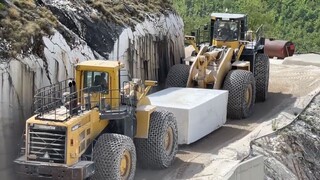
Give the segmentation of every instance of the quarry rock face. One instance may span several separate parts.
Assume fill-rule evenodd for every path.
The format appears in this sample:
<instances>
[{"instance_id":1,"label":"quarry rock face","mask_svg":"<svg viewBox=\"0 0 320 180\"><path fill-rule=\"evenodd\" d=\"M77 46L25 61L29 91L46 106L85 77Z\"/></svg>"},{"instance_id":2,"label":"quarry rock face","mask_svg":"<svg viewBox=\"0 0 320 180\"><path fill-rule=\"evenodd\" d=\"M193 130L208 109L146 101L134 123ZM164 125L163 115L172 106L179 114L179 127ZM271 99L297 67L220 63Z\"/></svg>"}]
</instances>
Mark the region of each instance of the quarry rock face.
<instances>
[{"instance_id":1,"label":"quarry rock face","mask_svg":"<svg viewBox=\"0 0 320 180\"><path fill-rule=\"evenodd\" d=\"M6 179L12 178L12 162L14 158L18 157L19 153L19 148L22 144L22 137L25 126L25 122L32 114L32 110L34 90L41 87L51 84L69 77L73 77L73 66L77 61L95 59L91 49L86 45L80 45L72 49L67 44L61 33L56 32L51 38L43 37L45 47L43 51L45 59L40 58L34 55L26 56L27 57L21 56L13 59L9 59L0 64L0 102L1 106L0 111L0 126L1 132L0 139L3 146L0 147L1 156L2 160L1 165L0 175Z\"/></svg>"},{"instance_id":2,"label":"quarry rock face","mask_svg":"<svg viewBox=\"0 0 320 180\"><path fill-rule=\"evenodd\" d=\"M289 125L279 130L272 134L259 138L253 142L252 149L252 153L255 155L262 154L265 159L265 173L268 179L306 179L315 180L320 178L320 159L319 161L320 146L320 95L318 94L301 114Z\"/></svg>"},{"instance_id":3,"label":"quarry rock face","mask_svg":"<svg viewBox=\"0 0 320 180\"><path fill-rule=\"evenodd\" d=\"M143 19L138 13L137 18L127 19L117 22L117 18L111 19L106 19L100 6L92 4L88 4L84 1L55 1L43 0L37 2L37 6L48 9L58 21L58 25L52 31L50 35L44 35L40 37L41 46L37 49L37 53L31 51L20 53L20 51L14 56L0 56L0 102L1 106L0 111L0 143L2 144L0 148L0 155L2 160L0 163L0 175L2 179L15 179L13 175L13 160L18 157L22 141L25 122L32 114L32 108L34 91L41 87L56 83L64 79L73 77L75 64L82 61L98 59L113 60L118 60L122 62L127 66L123 73L138 78L156 80L163 83L169 68L174 64L179 63L184 56L184 52L183 48L184 44L183 23L181 18L169 9L157 9L156 13L147 12L143 13ZM5 54L10 51L11 43L6 38L0 38L0 50ZM5 0L4 4L18 9L23 7L13 5L11 1ZM133 11L136 10L127 5L126 9ZM28 46L38 45L33 43ZM123 13L117 11L117 15ZM36 42L32 38L31 42Z\"/></svg>"}]
</instances>

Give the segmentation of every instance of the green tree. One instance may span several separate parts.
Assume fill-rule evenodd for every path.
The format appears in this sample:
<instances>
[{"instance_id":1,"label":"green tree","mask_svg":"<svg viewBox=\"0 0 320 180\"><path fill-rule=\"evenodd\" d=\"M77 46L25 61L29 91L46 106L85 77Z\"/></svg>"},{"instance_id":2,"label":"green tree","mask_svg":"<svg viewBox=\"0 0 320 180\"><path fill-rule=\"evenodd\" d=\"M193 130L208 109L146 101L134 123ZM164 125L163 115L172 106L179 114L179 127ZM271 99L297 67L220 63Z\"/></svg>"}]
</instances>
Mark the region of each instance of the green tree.
<instances>
[{"instance_id":1,"label":"green tree","mask_svg":"<svg viewBox=\"0 0 320 180\"><path fill-rule=\"evenodd\" d=\"M173 0L174 6L183 19L185 24L185 31L188 35L192 31L210 22L210 14L213 12L225 12L227 7L229 13L243 13L248 14L249 29L256 30L262 23L264 26L264 31L266 38L273 38L293 41L296 45L298 52L308 52L312 51L319 52L320 46L320 4L318 0L222 0Z\"/></svg>"}]
</instances>

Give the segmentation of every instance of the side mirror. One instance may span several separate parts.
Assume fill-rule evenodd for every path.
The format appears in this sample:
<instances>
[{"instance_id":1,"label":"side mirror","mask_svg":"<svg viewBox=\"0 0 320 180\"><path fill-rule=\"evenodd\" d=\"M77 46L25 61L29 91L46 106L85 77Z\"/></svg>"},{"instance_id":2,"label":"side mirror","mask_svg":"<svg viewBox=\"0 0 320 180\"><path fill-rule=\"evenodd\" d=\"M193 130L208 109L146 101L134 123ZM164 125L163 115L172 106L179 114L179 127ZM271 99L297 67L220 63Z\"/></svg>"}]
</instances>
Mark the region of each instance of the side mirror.
<instances>
[{"instance_id":1,"label":"side mirror","mask_svg":"<svg viewBox=\"0 0 320 180\"><path fill-rule=\"evenodd\" d=\"M260 45L265 45L265 38L264 37L260 37Z\"/></svg>"}]
</instances>

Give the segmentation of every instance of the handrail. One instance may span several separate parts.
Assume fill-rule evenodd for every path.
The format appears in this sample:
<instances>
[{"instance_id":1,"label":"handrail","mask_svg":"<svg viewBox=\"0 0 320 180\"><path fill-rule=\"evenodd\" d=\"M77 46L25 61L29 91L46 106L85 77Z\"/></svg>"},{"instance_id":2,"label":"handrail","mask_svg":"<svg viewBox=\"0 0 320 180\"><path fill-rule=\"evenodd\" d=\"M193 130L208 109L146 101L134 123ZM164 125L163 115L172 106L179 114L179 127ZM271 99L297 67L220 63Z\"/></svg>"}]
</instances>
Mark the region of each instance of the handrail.
<instances>
[{"instance_id":1,"label":"handrail","mask_svg":"<svg viewBox=\"0 0 320 180\"><path fill-rule=\"evenodd\" d=\"M98 108L101 112L106 113L110 112L114 113L123 111L130 112L134 109L137 102L136 93L134 93L134 96L130 95L132 87L129 85L126 90L128 90L129 94L126 94L123 89L110 89L104 90L99 86L94 86L85 88L78 91L72 92L74 91L73 87L69 87L67 81L62 81L62 82L49 86L39 89L34 97L35 114L37 114L37 118L40 119L60 121L64 121L69 118L73 116L93 108ZM115 97L111 97L114 91L119 92L119 96ZM129 82L123 82L123 88L126 84L130 84Z\"/></svg>"}]
</instances>

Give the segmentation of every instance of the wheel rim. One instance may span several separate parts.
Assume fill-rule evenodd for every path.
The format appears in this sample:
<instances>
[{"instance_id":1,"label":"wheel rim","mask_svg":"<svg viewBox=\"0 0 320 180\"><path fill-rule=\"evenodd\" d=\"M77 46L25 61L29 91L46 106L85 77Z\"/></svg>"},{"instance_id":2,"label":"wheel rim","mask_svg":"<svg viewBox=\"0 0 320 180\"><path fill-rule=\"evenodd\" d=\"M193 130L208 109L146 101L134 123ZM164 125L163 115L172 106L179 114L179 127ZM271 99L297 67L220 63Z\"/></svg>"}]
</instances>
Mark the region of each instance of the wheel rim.
<instances>
[{"instance_id":1,"label":"wheel rim","mask_svg":"<svg viewBox=\"0 0 320 180\"><path fill-rule=\"evenodd\" d=\"M122 179L127 179L129 176L131 168L131 156L129 151L127 150L125 150L122 156L120 163L120 174Z\"/></svg>"},{"instance_id":2,"label":"wheel rim","mask_svg":"<svg viewBox=\"0 0 320 180\"><path fill-rule=\"evenodd\" d=\"M165 150L168 156L169 155L170 155L172 151L173 147L173 129L170 127L169 126L164 136L164 144Z\"/></svg>"},{"instance_id":3,"label":"wheel rim","mask_svg":"<svg viewBox=\"0 0 320 180\"><path fill-rule=\"evenodd\" d=\"M252 100L252 85L250 84L247 88L245 92L245 101L248 108L251 106Z\"/></svg>"}]
</instances>

